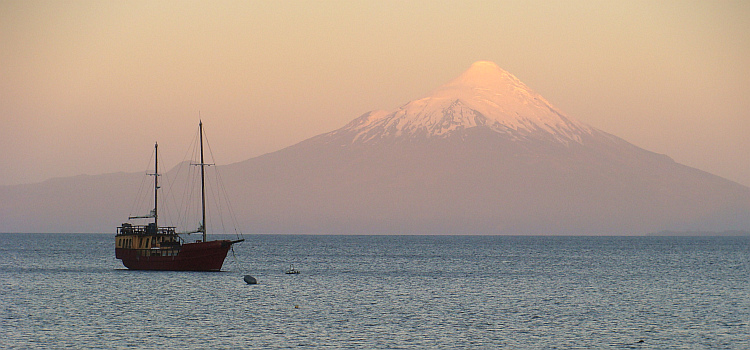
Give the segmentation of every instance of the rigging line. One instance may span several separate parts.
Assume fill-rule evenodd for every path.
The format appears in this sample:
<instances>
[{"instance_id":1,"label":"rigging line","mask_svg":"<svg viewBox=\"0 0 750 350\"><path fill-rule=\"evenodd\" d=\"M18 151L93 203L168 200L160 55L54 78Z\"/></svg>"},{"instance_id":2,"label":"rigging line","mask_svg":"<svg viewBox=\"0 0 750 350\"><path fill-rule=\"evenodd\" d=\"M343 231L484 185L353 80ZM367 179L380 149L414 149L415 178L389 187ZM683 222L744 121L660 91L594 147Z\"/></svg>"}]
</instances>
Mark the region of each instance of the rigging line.
<instances>
[{"instance_id":1,"label":"rigging line","mask_svg":"<svg viewBox=\"0 0 750 350\"><path fill-rule=\"evenodd\" d=\"M232 253L233 259L235 263L235 266L241 269L241 267L239 263L232 245L231 247L230 245L230 249Z\"/></svg>"},{"instance_id":2,"label":"rigging line","mask_svg":"<svg viewBox=\"0 0 750 350\"><path fill-rule=\"evenodd\" d=\"M177 211L177 218L179 215L179 206L177 206L176 200L172 194L178 178L183 167L181 163L177 169L174 175L174 180L170 175L169 177L169 172L163 172L163 179L166 185L165 195L161 196L163 203L163 207L166 212L166 216L165 221L169 223L169 226L176 226L175 217L172 212L173 210ZM171 205L169 202L171 198Z\"/></svg>"},{"instance_id":3,"label":"rigging line","mask_svg":"<svg viewBox=\"0 0 750 350\"><path fill-rule=\"evenodd\" d=\"M165 195L159 196L159 200L161 200L163 205L157 205L160 211L159 216L160 223L167 223L167 225L160 225L163 226L170 226L171 214L168 204L167 194L169 190L170 186L169 179L165 170L160 173L153 176L161 176L163 181L159 183L159 188L163 188L166 187ZM163 165L163 156L156 155L158 157L157 162ZM158 192L158 188L154 190Z\"/></svg>"},{"instance_id":4,"label":"rigging line","mask_svg":"<svg viewBox=\"0 0 750 350\"><path fill-rule=\"evenodd\" d=\"M186 180L184 188L183 186L182 196L179 203L177 203L176 195L170 196L174 204L177 209L177 216L175 226L181 225L186 226L187 223L182 221L184 217L183 215L187 211L183 212L180 208L186 207L186 195L190 181L190 165L186 166L186 162L189 164L188 156L196 141L194 137L190 144L186 150L179 165L172 185L169 190L170 194L172 193L175 187L178 180L183 173L183 169L187 168L185 176Z\"/></svg>"},{"instance_id":5,"label":"rigging line","mask_svg":"<svg viewBox=\"0 0 750 350\"><path fill-rule=\"evenodd\" d=\"M223 220L222 216L221 207L219 204L217 191L215 191L214 186L212 182L212 178L211 174L212 170L209 170L205 176L209 179L206 183L206 188L207 196L210 200L209 207L207 207L207 211L214 209L216 209L214 215L211 215L211 222L212 226L220 226L223 232L225 228L223 224ZM218 218L218 225L214 225L217 220ZM216 229L211 230L216 234Z\"/></svg>"},{"instance_id":6,"label":"rigging line","mask_svg":"<svg viewBox=\"0 0 750 350\"><path fill-rule=\"evenodd\" d=\"M226 227L224 219L224 208L222 204L221 197L222 196L218 182L218 177L219 176L214 176L215 185L216 189L214 192L214 199L216 202L217 209L222 229L222 233L227 233ZM219 173L217 173L216 167L214 167L213 172L215 175Z\"/></svg>"},{"instance_id":7,"label":"rigging line","mask_svg":"<svg viewBox=\"0 0 750 350\"><path fill-rule=\"evenodd\" d=\"M193 230L198 226L194 223L200 221L194 218L198 218L197 211L197 207L190 204L195 202L197 175L198 172L196 168L192 166L192 161L196 155L194 151L190 158L185 188L184 202L183 203L185 225L186 229ZM195 142L192 145L194 150L197 146Z\"/></svg>"},{"instance_id":8,"label":"rigging line","mask_svg":"<svg viewBox=\"0 0 750 350\"><path fill-rule=\"evenodd\" d=\"M226 196L226 194L221 193L218 181L218 171L216 167L214 167L208 171L209 180L208 185L207 191L208 190L217 215L212 216L214 221L218 218L222 233L226 233L227 229L225 219L224 207L222 201L222 195ZM204 134L204 141L206 141L205 132ZM210 161L215 161L212 156Z\"/></svg>"},{"instance_id":9,"label":"rigging line","mask_svg":"<svg viewBox=\"0 0 750 350\"><path fill-rule=\"evenodd\" d=\"M175 226L173 213L172 212L172 205L174 205L175 210L179 210L179 207L177 207L172 195L172 190L174 185L175 185L173 180L168 174L168 172L164 172L162 177L163 181L166 186L161 186L167 188L163 196L161 196L163 203L162 209L167 213L163 215L164 221L168 223L168 226ZM172 199L172 203L170 205L169 200ZM179 172L179 167L177 171ZM177 174L174 175L177 176Z\"/></svg>"},{"instance_id":10,"label":"rigging line","mask_svg":"<svg viewBox=\"0 0 750 350\"><path fill-rule=\"evenodd\" d=\"M220 203L220 208L222 204L226 204L229 212L228 214L231 220L230 224L232 225L236 235L237 229L237 224L229 198L228 193L222 179L221 174L217 166L214 170L216 175L217 191L219 194L219 201L221 201L222 195L226 203ZM210 142L208 138L204 137L211 159L215 164L216 162ZM226 232L226 228L222 226L225 232ZM223 219L223 213L222 215L222 221ZM223 226L223 220L222 223Z\"/></svg>"},{"instance_id":11,"label":"rigging line","mask_svg":"<svg viewBox=\"0 0 750 350\"><path fill-rule=\"evenodd\" d=\"M196 147L197 138L195 136L187 148L183 156L174 182L176 183L178 177L182 175L184 168L188 169L184 173L185 180L179 203L177 206L178 212L176 226L184 226L186 230L192 226L187 222L191 217L189 213L190 207L189 205L192 201L192 194L194 189L190 186L193 183L192 176L193 171L191 166L193 157L189 157L189 155ZM172 197L175 202L177 197L176 195Z\"/></svg>"},{"instance_id":12,"label":"rigging line","mask_svg":"<svg viewBox=\"0 0 750 350\"><path fill-rule=\"evenodd\" d=\"M129 214L129 218L131 216L141 215L143 214L135 211L140 211L139 207L146 206L146 212L149 212L148 203L149 193L144 189L146 185L144 184L147 182L150 165L153 164L153 159L156 151L153 149L149 161L146 166L145 169L146 176L142 176L141 184L137 193Z\"/></svg>"},{"instance_id":13,"label":"rigging line","mask_svg":"<svg viewBox=\"0 0 750 350\"><path fill-rule=\"evenodd\" d=\"M185 183L182 188L182 192L178 208L180 208L178 215L178 224L186 227L185 217L187 216L186 202L188 204L188 192L190 189L187 184L189 184L190 178L190 173L191 169L188 165L184 176L185 178ZM183 160L183 165L185 164Z\"/></svg>"},{"instance_id":14,"label":"rigging line","mask_svg":"<svg viewBox=\"0 0 750 350\"><path fill-rule=\"evenodd\" d=\"M220 208L217 203L216 194L211 185L211 177L208 173L208 188L206 189L209 193L209 197L214 204L214 206L218 208L218 215L220 226L222 227L222 231L224 230L223 225ZM209 156L210 161L214 161L213 155L207 135L207 133L204 126L203 131L203 141L205 146L208 150ZM212 226L216 218L216 214L212 218ZM211 172L210 167L209 168L209 173ZM207 230L207 226L203 226L206 228Z\"/></svg>"},{"instance_id":15,"label":"rigging line","mask_svg":"<svg viewBox=\"0 0 750 350\"><path fill-rule=\"evenodd\" d=\"M168 172L164 172L164 178L167 184L167 189L164 201L167 205L170 198L177 213L176 217L172 217L171 207L164 205L168 212L168 219L172 221L172 225L176 227L180 220L180 207L176 201L175 195L173 195L178 180L181 174L184 167L184 162L180 162L177 167L177 169L174 174L174 178L167 176Z\"/></svg>"},{"instance_id":16,"label":"rigging line","mask_svg":"<svg viewBox=\"0 0 750 350\"><path fill-rule=\"evenodd\" d=\"M132 203L129 213L128 217L134 216L136 214L137 208L141 208L143 198L142 193L144 191L145 183L147 179L147 176L141 176L141 183Z\"/></svg>"},{"instance_id":17,"label":"rigging line","mask_svg":"<svg viewBox=\"0 0 750 350\"><path fill-rule=\"evenodd\" d=\"M160 226L166 226L163 224L167 221L162 219L169 215L168 208L164 206L156 204L159 209L159 220ZM154 191L158 191L158 189L163 188L165 184L169 185L167 181L159 181L159 187ZM163 195L158 196L158 200L161 200L160 204L164 204L166 201ZM162 172L155 176L160 176L163 180L166 176L166 173L162 169ZM157 155L158 159L157 160L160 164L164 164L162 162L163 158L162 158Z\"/></svg>"},{"instance_id":18,"label":"rigging line","mask_svg":"<svg viewBox=\"0 0 750 350\"><path fill-rule=\"evenodd\" d=\"M243 238L244 240L244 236L241 230L238 230L239 224L236 218L236 214L235 214L228 195L225 184L221 175L217 168L216 172L218 181L222 192L224 193L224 198L226 202L228 208L230 219L231 219L235 234L238 239Z\"/></svg>"},{"instance_id":19,"label":"rigging line","mask_svg":"<svg viewBox=\"0 0 750 350\"><path fill-rule=\"evenodd\" d=\"M237 220L230 201L229 196L220 171L216 165L214 170L216 175L217 187L217 191L219 191L219 201L220 201L222 194L227 207L229 218L231 221L230 223L233 227L233 229L237 238L244 238L244 236L240 230L238 230L239 224ZM206 143L212 162L215 164L217 163L213 154L212 148L209 140L205 132L205 127L204 130L204 140ZM223 214L220 213L222 220L222 226L223 232L227 232L224 226L223 218Z\"/></svg>"},{"instance_id":20,"label":"rigging line","mask_svg":"<svg viewBox=\"0 0 750 350\"><path fill-rule=\"evenodd\" d=\"M233 250L234 245L231 246L232 255L234 259L235 265L236 266L238 270L242 271L244 263L239 260L236 255L234 249Z\"/></svg>"},{"instance_id":21,"label":"rigging line","mask_svg":"<svg viewBox=\"0 0 750 350\"><path fill-rule=\"evenodd\" d=\"M188 166L186 172L185 177L185 181L182 192L179 219L180 225L185 228L182 230L193 230L193 225L189 222L192 217L190 211L192 206L189 205L193 200L194 187L190 185L193 184L193 171L192 166Z\"/></svg>"},{"instance_id":22,"label":"rigging line","mask_svg":"<svg viewBox=\"0 0 750 350\"><path fill-rule=\"evenodd\" d=\"M185 227L192 232L196 227L195 222L197 222L195 213L197 209L190 204L194 203L196 176L197 170L192 165L197 153L199 133L195 131L193 140L189 149L190 155L186 159L189 163L188 172L188 176L186 180L185 191L187 197L183 203L184 213Z\"/></svg>"}]
</instances>

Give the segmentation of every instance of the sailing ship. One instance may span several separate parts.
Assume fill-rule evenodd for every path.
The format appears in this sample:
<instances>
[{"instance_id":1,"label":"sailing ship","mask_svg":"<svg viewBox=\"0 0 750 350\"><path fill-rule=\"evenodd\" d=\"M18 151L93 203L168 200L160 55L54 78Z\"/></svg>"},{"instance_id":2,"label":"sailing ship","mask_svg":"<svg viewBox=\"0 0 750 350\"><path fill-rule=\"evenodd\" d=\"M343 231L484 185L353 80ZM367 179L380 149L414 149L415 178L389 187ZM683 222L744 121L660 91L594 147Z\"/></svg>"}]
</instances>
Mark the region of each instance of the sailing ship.
<instances>
[{"instance_id":1,"label":"sailing ship","mask_svg":"<svg viewBox=\"0 0 750 350\"><path fill-rule=\"evenodd\" d=\"M129 219L154 219L150 223L143 225L134 225L130 223L123 223L117 230L115 238L115 250L116 258L122 260L123 265L128 269L139 270L188 271L220 271L227 254L233 244L244 241L244 239L207 241L206 222L205 166L212 165L204 163L203 148L203 129L201 121L199 127L200 149L200 163L194 164L200 167L201 197L201 205L202 221L195 233L202 233L202 239L194 242L184 242L174 226L159 226L158 203L159 184L158 159L158 143L155 144L155 151L154 173L149 175L154 176L154 207L148 215L140 216L130 216Z\"/></svg>"}]
</instances>

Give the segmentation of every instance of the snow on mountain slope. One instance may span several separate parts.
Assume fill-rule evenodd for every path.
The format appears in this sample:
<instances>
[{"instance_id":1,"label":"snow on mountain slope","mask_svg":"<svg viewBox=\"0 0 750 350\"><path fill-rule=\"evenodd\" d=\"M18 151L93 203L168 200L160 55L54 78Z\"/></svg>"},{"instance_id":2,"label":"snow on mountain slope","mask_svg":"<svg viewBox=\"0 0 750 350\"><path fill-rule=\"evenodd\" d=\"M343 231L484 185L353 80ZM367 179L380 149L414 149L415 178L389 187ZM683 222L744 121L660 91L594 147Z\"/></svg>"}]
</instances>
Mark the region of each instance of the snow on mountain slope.
<instances>
[{"instance_id":1,"label":"snow on mountain slope","mask_svg":"<svg viewBox=\"0 0 750 350\"><path fill-rule=\"evenodd\" d=\"M352 141L365 142L394 137L444 137L454 132L476 127L488 128L496 132L506 134L515 139L534 138L551 136L560 143L582 142L582 135L592 133L592 128L565 116L540 95L532 90L511 74L501 69L494 62L480 61L475 63L459 77L435 90L427 97L410 102L394 111L374 111L357 118L339 131L353 136Z\"/></svg>"}]
</instances>

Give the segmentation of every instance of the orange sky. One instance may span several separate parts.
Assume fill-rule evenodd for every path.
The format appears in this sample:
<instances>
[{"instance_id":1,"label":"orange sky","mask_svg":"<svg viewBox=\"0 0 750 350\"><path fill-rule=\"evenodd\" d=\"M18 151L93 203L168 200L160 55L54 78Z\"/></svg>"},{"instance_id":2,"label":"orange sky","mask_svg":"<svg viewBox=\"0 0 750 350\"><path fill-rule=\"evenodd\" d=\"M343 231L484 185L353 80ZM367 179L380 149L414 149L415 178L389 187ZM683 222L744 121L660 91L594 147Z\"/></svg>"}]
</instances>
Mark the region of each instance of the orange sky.
<instances>
[{"instance_id":1,"label":"orange sky","mask_svg":"<svg viewBox=\"0 0 750 350\"><path fill-rule=\"evenodd\" d=\"M491 2L485 1L210 1L0 1L0 172L0 185L35 182L54 177L126 171L145 171L153 143L158 140L167 167L181 160L195 132L200 113L219 164L235 162L278 149L341 126L369 110L393 108L424 95L457 76L477 60L492 60L527 84L568 115L647 149L668 155L680 162L750 186L750 3L722 1L564 1L552 4L547 1Z\"/></svg>"}]
</instances>

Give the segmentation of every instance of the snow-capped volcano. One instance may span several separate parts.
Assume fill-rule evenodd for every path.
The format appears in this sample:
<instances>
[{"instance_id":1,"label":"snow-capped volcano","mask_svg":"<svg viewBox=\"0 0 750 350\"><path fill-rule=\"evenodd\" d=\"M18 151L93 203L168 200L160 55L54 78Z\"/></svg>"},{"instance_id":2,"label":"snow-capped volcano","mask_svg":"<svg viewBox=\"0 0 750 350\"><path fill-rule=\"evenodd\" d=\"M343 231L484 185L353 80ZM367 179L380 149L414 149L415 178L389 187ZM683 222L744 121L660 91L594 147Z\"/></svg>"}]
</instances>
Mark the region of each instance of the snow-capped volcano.
<instances>
[{"instance_id":1,"label":"snow-capped volcano","mask_svg":"<svg viewBox=\"0 0 750 350\"><path fill-rule=\"evenodd\" d=\"M631 235L666 230L718 231L729 230L750 230L750 188L678 163L666 156L644 150L617 137L569 118L509 73L490 62L477 62L460 76L429 94L392 111L373 111L365 114L337 130L322 134L280 150L221 168L223 183L234 189L230 199L244 232L262 233L457 234ZM112 199L129 198L131 186L121 185L128 180L136 187L142 174L116 174L64 179L31 186L0 187L0 232L100 232L113 229L132 202Z\"/></svg>"},{"instance_id":2,"label":"snow-capped volcano","mask_svg":"<svg viewBox=\"0 0 750 350\"><path fill-rule=\"evenodd\" d=\"M489 61L479 61L454 80L438 88L426 97L412 101L393 111L375 111L367 113L351 122L340 131L353 135L353 141L367 142L394 137L437 137L446 136L454 132L476 127L485 127L499 133L503 133L517 139L538 137L547 138L551 136L560 142L582 142L581 134L591 134L591 128L581 123L566 117L546 100L511 74Z\"/></svg>"}]
</instances>

